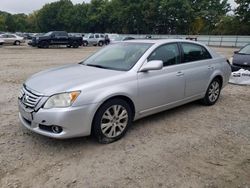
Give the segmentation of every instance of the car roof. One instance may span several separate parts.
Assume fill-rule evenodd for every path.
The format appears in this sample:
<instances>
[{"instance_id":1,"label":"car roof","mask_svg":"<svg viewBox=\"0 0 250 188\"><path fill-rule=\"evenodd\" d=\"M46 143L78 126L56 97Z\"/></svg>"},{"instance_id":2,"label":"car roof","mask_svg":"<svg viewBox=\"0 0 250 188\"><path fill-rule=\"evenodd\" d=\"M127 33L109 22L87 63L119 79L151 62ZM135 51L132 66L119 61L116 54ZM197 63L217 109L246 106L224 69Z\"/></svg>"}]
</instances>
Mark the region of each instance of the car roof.
<instances>
[{"instance_id":1,"label":"car roof","mask_svg":"<svg viewBox=\"0 0 250 188\"><path fill-rule=\"evenodd\" d=\"M203 46L204 46L204 44L194 41L183 39L136 39L132 40L125 41L123 42L132 43L146 43L157 44L161 44L175 42L186 42L190 43L199 44Z\"/></svg>"}]
</instances>

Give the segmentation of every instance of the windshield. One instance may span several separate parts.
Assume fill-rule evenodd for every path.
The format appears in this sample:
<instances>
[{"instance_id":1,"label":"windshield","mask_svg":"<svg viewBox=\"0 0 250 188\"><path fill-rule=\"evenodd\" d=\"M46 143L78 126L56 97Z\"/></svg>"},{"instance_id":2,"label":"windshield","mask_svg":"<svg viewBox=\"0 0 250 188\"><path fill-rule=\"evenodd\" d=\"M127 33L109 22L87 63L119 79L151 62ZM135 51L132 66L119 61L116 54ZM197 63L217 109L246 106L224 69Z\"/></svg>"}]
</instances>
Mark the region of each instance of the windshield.
<instances>
[{"instance_id":1,"label":"windshield","mask_svg":"<svg viewBox=\"0 0 250 188\"><path fill-rule=\"evenodd\" d=\"M90 38L88 37L92 34L90 32L89 34L85 34L84 37L85 38Z\"/></svg>"},{"instance_id":2,"label":"windshield","mask_svg":"<svg viewBox=\"0 0 250 188\"><path fill-rule=\"evenodd\" d=\"M119 70L126 71L130 70L137 62L146 51L148 49L152 46L152 44L146 43L120 43L116 44L110 45L102 49L81 63L88 66L92 66L100 68L115 70Z\"/></svg>"},{"instance_id":3,"label":"windshield","mask_svg":"<svg viewBox=\"0 0 250 188\"><path fill-rule=\"evenodd\" d=\"M246 46L239 51L240 54L245 54L250 55L250 45L248 45Z\"/></svg>"},{"instance_id":4,"label":"windshield","mask_svg":"<svg viewBox=\"0 0 250 188\"><path fill-rule=\"evenodd\" d=\"M47 32L49 33L44 34L44 36L49 36L53 33L51 32Z\"/></svg>"}]
</instances>

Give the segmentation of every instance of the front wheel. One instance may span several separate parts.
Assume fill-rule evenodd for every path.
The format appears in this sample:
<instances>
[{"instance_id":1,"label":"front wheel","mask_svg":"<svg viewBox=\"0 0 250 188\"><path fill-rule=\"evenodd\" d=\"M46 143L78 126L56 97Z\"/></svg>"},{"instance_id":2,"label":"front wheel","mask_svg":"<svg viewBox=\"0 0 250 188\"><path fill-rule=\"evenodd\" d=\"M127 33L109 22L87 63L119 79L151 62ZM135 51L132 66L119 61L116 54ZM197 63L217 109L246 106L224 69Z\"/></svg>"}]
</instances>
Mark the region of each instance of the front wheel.
<instances>
[{"instance_id":1,"label":"front wheel","mask_svg":"<svg viewBox=\"0 0 250 188\"><path fill-rule=\"evenodd\" d=\"M217 78L215 78L210 84L208 88L205 96L202 100L203 104L207 105L208 106L214 105L217 101L219 98L221 90L222 85L220 80Z\"/></svg>"},{"instance_id":2,"label":"front wheel","mask_svg":"<svg viewBox=\"0 0 250 188\"><path fill-rule=\"evenodd\" d=\"M41 44L38 45L38 47L43 48L49 48L49 43L47 41L43 41L39 43Z\"/></svg>"},{"instance_id":3,"label":"front wheel","mask_svg":"<svg viewBox=\"0 0 250 188\"><path fill-rule=\"evenodd\" d=\"M114 99L104 103L97 111L94 119L93 124L92 130L94 135L100 143L108 144L118 140L124 136L128 128L131 124L132 122L132 112L130 107L126 101L119 99Z\"/></svg>"}]
</instances>

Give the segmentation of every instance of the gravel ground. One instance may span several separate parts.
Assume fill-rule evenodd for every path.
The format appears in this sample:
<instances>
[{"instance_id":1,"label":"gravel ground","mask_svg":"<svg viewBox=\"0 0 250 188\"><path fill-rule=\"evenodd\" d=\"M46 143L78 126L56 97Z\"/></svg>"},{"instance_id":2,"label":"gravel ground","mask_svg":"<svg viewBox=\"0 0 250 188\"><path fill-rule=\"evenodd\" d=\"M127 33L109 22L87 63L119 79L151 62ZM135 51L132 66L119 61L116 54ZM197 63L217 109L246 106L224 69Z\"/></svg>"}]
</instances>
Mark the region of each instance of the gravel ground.
<instances>
[{"instance_id":1,"label":"gravel ground","mask_svg":"<svg viewBox=\"0 0 250 188\"><path fill-rule=\"evenodd\" d=\"M22 83L32 74L48 68L64 64L75 63L94 52L98 48L91 47L75 49L60 48L46 49L38 49L25 46L5 46L0 48L0 92L2 96L0 100L0 187L85 187L169 187L198 188L202 187L209 188L231 187L250 188L250 87L228 85L223 91L220 99L216 105L209 107L202 106L197 102L192 103L164 112L151 116L135 122L124 138L117 142L107 145L101 145L90 137L65 140L55 140L35 134L21 127L18 119L17 100L18 91ZM229 57L235 49L229 48L213 48L217 51Z\"/></svg>"}]
</instances>

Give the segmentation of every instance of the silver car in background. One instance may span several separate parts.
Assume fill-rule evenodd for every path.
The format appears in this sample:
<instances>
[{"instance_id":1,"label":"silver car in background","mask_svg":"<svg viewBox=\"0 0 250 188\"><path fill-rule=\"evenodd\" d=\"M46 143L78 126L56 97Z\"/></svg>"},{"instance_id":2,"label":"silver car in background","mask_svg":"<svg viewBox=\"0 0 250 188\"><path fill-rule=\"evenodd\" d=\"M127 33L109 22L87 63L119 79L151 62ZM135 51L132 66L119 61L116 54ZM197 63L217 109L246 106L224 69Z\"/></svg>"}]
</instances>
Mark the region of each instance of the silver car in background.
<instances>
[{"instance_id":1,"label":"silver car in background","mask_svg":"<svg viewBox=\"0 0 250 188\"><path fill-rule=\"evenodd\" d=\"M36 74L32 76L24 83L19 96L19 117L23 125L30 130L42 135L60 139L84 136L93 134L101 143L109 143L120 139L126 132L132 122L143 117L156 113L197 100L201 100L206 105L214 105L219 98L221 90L228 82L231 73L231 69L226 59L205 46L195 42L184 40L132 40L107 46L80 63L47 70Z\"/></svg>"},{"instance_id":2,"label":"silver car in background","mask_svg":"<svg viewBox=\"0 0 250 188\"><path fill-rule=\"evenodd\" d=\"M83 37L83 46L93 45L94 46L103 46L105 43L105 36L104 34L100 34L96 33L95 34L91 33Z\"/></svg>"},{"instance_id":3,"label":"silver car in background","mask_svg":"<svg viewBox=\"0 0 250 188\"><path fill-rule=\"evenodd\" d=\"M4 44L7 44L20 45L20 44L25 42L24 38L19 36L15 34L2 34L1 36L0 34L0 38L4 40Z\"/></svg>"}]
</instances>

